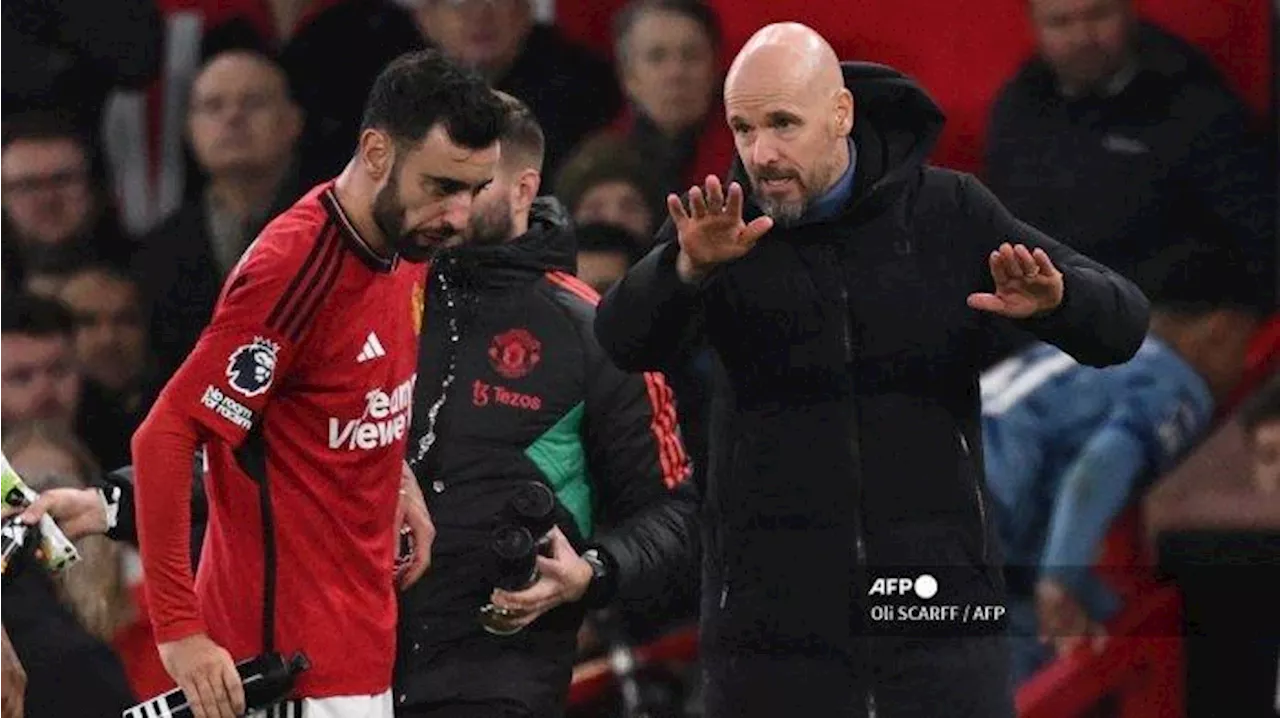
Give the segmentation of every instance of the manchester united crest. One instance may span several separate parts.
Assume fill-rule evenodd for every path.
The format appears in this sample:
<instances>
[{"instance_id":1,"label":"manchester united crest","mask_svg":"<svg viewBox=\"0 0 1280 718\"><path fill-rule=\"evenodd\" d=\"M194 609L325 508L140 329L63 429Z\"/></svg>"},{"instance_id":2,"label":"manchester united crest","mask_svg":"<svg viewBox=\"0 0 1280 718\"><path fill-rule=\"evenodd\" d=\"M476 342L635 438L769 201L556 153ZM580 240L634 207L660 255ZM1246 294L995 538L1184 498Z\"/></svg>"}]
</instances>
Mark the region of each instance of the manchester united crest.
<instances>
[{"instance_id":1,"label":"manchester united crest","mask_svg":"<svg viewBox=\"0 0 1280 718\"><path fill-rule=\"evenodd\" d=\"M541 342L526 329L516 328L504 332L495 336L490 344L488 355L492 367L498 374L507 379L517 379L525 376L533 370L541 359Z\"/></svg>"},{"instance_id":2,"label":"manchester united crest","mask_svg":"<svg viewBox=\"0 0 1280 718\"><path fill-rule=\"evenodd\" d=\"M421 335L425 304L425 299L423 286L419 283L415 282L411 298L411 313L415 334Z\"/></svg>"}]
</instances>

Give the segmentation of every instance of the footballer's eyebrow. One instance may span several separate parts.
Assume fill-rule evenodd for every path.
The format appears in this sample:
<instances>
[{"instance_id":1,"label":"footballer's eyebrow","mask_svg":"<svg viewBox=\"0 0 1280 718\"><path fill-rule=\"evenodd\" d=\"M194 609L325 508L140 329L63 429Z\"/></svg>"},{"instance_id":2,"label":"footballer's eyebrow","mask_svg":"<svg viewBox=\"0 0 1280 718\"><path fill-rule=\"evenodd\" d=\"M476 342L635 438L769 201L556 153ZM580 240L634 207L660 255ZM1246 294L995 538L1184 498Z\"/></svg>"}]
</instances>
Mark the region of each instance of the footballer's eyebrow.
<instances>
[{"instance_id":1,"label":"footballer's eyebrow","mask_svg":"<svg viewBox=\"0 0 1280 718\"><path fill-rule=\"evenodd\" d=\"M447 195L459 194L464 192L477 193L493 181L491 177L475 183L469 182L455 178L425 174L424 179L438 187L442 194Z\"/></svg>"}]
</instances>

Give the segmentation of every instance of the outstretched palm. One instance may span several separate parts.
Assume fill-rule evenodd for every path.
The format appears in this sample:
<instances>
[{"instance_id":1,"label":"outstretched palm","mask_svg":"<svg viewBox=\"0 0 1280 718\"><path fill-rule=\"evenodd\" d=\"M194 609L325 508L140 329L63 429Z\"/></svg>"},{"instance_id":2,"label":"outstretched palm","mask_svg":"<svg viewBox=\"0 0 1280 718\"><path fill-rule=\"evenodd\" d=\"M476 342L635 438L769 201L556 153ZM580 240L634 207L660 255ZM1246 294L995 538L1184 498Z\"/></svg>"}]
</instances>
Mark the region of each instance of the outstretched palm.
<instances>
[{"instance_id":1,"label":"outstretched palm","mask_svg":"<svg viewBox=\"0 0 1280 718\"><path fill-rule=\"evenodd\" d=\"M773 225L771 217L763 216L747 224L742 220L743 190L737 182L731 183L726 196L718 179L714 176L707 176L705 189L694 186L689 193L689 211L677 195L669 195L667 201L669 213L676 228L681 249L681 274L691 278L699 277L716 265L736 259L746 254Z\"/></svg>"},{"instance_id":2,"label":"outstretched palm","mask_svg":"<svg viewBox=\"0 0 1280 718\"><path fill-rule=\"evenodd\" d=\"M972 308L1016 319L1026 318L1053 310L1061 303L1064 295L1064 279L1043 249L1029 250L1021 244L1015 246L1005 243L989 255L989 265L995 288L994 293L975 293L968 296L968 305Z\"/></svg>"}]
</instances>

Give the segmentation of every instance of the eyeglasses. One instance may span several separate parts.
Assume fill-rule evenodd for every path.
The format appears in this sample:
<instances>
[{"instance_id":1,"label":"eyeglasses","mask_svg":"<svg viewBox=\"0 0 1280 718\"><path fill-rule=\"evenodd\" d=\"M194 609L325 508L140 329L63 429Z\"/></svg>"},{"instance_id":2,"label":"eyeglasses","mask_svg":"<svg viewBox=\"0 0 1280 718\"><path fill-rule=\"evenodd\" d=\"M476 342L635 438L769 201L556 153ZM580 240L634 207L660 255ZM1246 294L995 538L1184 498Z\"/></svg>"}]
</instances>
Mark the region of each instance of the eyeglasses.
<instances>
[{"instance_id":1,"label":"eyeglasses","mask_svg":"<svg viewBox=\"0 0 1280 718\"><path fill-rule=\"evenodd\" d=\"M59 170L45 174L13 178L3 182L3 191L18 196L29 196L45 192L56 191L82 190L87 186L88 178L86 169L82 167L76 167Z\"/></svg>"}]
</instances>

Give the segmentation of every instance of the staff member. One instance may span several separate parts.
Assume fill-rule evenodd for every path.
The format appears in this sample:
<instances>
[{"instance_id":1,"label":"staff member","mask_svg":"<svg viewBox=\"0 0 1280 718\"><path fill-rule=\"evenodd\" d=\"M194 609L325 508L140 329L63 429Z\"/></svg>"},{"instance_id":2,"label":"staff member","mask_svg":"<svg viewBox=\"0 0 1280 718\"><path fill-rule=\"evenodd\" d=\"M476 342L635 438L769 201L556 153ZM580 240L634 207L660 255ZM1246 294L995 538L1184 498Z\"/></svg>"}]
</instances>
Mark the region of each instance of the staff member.
<instances>
[{"instance_id":1,"label":"staff member","mask_svg":"<svg viewBox=\"0 0 1280 718\"><path fill-rule=\"evenodd\" d=\"M436 529L431 571L402 595L396 679L397 716L416 718L462 716L555 716L563 713L575 657L577 634L588 608L600 607L617 596L653 606L694 573L696 496L687 480L690 467L678 434L673 397L661 374L627 374L614 367L593 336L596 293L572 275L577 249L567 215L554 199L538 198L544 152L543 132L527 106L506 95L508 113L495 180L475 197L466 244L435 261L427 288L409 460L424 490ZM531 481L553 488L558 512L548 556L538 559L539 581L521 592L494 591L502 570L488 543L504 508ZM481 628L476 611L492 600L500 632L524 630L512 636L492 635Z\"/></svg>"},{"instance_id":2,"label":"staff member","mask_svg":"<svg viewBox=\"0 0 1280 718\"><path fill-rule=\"evenodd\" d=\"M937 584L930 605L992 605L1003 601L1000 560L990 522L980 449L978 371L999 329L1016 324L1092 366L1120 363L1134 355L1144 337L1150 307L1139 290L1123 278L1012 217L975 178L924 163L944 124L942 113L922 89L894 69L865 63L840 64L825 39L801 24L768 25L749 40L729 70L723 97L738 156L727 192L716 177L667 202L671 220L660 232L660 244L612 290L598 309L596 335L621 368L659 368L695 335L696 325L723 364L729 382L713 413L701 618L707 713L712 718L784 715L1013 716L1007 652L996 624L979 629L959 622L903 623L872 621L875 579L932 574Z\"/></svg>"}]
</instances>

